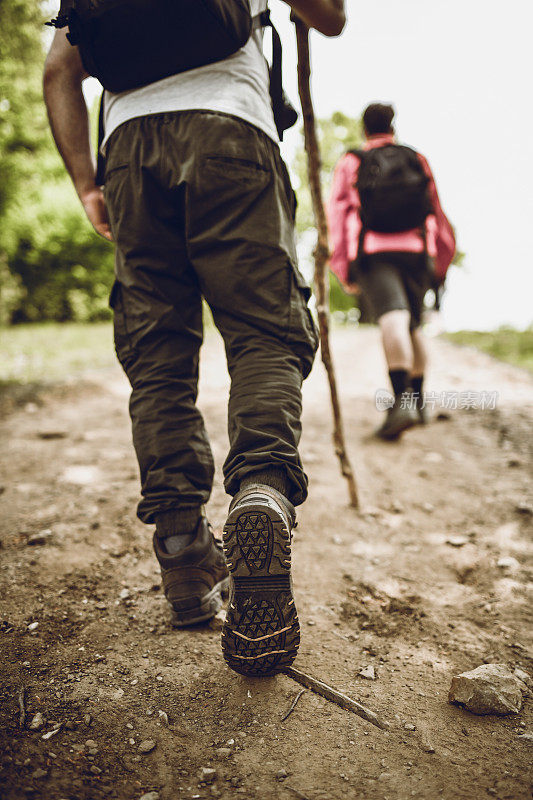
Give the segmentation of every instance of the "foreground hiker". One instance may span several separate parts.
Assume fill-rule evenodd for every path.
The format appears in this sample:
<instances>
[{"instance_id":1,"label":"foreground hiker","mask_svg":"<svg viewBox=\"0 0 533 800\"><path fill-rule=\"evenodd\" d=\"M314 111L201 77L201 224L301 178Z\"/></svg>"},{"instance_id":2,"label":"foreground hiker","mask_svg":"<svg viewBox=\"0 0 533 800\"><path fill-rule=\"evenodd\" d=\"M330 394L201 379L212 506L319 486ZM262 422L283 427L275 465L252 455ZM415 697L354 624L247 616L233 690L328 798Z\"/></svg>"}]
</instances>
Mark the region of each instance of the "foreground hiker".
<instances>
[{"instance_id":1,"label":"foreground hiker","mask_svg":"<svg viewBox=\"0 0 533 800\"><path fill-rule=\"evenodd\" d=\"M421 328L424 296L435 284L435 277L442 280L456 250L453 230L441 207L434 179L426 159L410 148L397 144L393 126L394 110L390 105L370 104L363 114L365 141L363 150L347 152L339 161L335 170L328 211L332 253L330 267L350 293L363 292L379 323L394 399L384 422L375 433L381 438L391 441L413 425L427 421L423 400L424 377L427 365L427 351Z\"/></svg>"},{"instance_id":2,"label":"foreground hiker","mask_svg":"<svg viewBox=\"0 0 533 800\"><path fill-rule=\"evenodd\" d=\"M144 523L155 523L154 547L175 627L191 625L212 617L221 608L221 595L231 582L230 605L223 633L223 655L233 670L252 675L272 674L293 662L299 642L299 628L290 583L290 545L296 507L306 499L307 483L298 452L301 429L301 383L311 370L318 337L307 306L309 291L297 267L294 237L295 197L278 146L279 136L296 118L282 97L278 41L274 39L271 77L262 52L263 27L269 23L265 0L207 0L201 4L178 0L173 3L105 0L88 9L74 0L75 14L62 4L44 74L44 93L54 137L88 217L97 232L116 243L116 278L111 294L117 355L132 385L130 409L142 485L138 516ZM231 387L228 410L230 450L224 465L225 490L233 497L224 530L225 561L221 544L214 539L203 509L212 489L214 464L202 417L196 405L199 355L202 338L202 298L206 299L225 344ZM90 71L107 87L100 119L101 149L106 158L95 181L82 83ZM343 0L285 0L304 21L327 35L339 35L345 22Z\"/></svg>"}]
</instances>

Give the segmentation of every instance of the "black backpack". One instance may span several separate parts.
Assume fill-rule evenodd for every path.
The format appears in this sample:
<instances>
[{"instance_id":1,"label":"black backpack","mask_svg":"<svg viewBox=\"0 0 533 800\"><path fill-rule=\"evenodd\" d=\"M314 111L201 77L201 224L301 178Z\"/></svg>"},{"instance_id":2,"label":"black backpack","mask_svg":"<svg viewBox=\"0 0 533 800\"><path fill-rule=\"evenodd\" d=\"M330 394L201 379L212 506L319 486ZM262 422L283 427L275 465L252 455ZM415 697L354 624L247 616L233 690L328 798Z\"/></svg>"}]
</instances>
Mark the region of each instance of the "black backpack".
<instances>
[{"instance_id":1,"label":"black backpack","mask_svg":"<svg viewBox=\"0 0 533 800\"><path fill-rule=\"evenodd\" d=\"M432 211L428 190L429 181L415 150L403 145L391 144L365 151L357 150L350 151L359 157L360 161L356 186L359 194L361 205L360 213L363 231L370 230L387 233L392 233L422 227L427 217Z\"/></svg>"},{"instance_id":2,"label":"black backpack","mask_svg":"<svg viewBox=\"0 0 533 800\"><path fill-rule=\"evenodd\" d=\"M137 88L169 76L222 60L236 52L246 44L255 26L271 26L273 31L273 61L270 78L270 89L276 126L281 139L284 130L296 123L297 115L284 96L281 83L281 43L267 11L252 20L249 0L62 0L58 17L47 24L58 28L69 27L67 37L72 45L78 45L83 64L87 72L98 79L105 89L115 93Z\"/></svg>"}]
</instances>

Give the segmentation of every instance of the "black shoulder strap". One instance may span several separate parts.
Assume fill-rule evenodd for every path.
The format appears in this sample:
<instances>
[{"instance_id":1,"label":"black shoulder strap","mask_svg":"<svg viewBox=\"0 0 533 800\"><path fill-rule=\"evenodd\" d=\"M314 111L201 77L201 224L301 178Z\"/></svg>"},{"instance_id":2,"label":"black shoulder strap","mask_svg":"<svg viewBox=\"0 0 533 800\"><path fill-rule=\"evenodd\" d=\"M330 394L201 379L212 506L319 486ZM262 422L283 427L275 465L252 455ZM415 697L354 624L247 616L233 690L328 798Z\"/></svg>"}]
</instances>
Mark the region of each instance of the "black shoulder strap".
<instances>
[{"instance_id":1,"label":"black shoulder strap","mask_svg":"<svg viewBox=\"0 0 533 800\"><path fill-rule=\"evenodd\" d=\"M99 107L98 128L97 158L97 162L95 178L95 182L97 186L103 186L105 179L105 158L101 151L101 146L105 135L104 122L104 98L105 92L102 90Z\"/></svg>"},{"instance_id":2,"label":"black shoulder strap","mask_svg":"<svg viewBox=\"0 0 533 800\"><path fill-rule=\"evenodd\" d=\"M253 18L253 28L270 27L272 31L272 64L270 68L270 92L274 113L275 121L279 138L283 141L283 128L281 126L278 114L278 110L282 109L284 102L282 83L282 47L280 37L271 19L270 10L267 9Z\"/></svg>"},{"instance_id":3,"label":"black shoulder strap","mask_svg":"<svg viewBox=\"0 0 533 800\"><path fill-rule=\"evenodd\" d=\"M368 151L361 149L349 149L346 154L352 154L361 159L366 155L369 151Z\"/></svg>"}]
</instances>

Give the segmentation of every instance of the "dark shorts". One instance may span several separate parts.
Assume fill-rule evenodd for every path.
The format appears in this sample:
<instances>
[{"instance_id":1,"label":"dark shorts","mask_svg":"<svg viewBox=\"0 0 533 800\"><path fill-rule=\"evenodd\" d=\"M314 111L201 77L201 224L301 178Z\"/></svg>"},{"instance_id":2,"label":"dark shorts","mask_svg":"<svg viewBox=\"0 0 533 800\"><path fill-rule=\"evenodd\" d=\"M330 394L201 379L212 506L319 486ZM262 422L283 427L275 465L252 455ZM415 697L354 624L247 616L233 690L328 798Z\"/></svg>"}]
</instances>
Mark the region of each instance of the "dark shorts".
<instances>
[{"instance_id":1,"label":"dark shorts","mask_svg":"<svg viewBox=\"0 0 533 800\"><path fill-rule=\"evenodd\" d=\"M421 325L424 298L427 290L431 288L431 270L428 264L428 256L424 253L396 252L384 253L364 255L354 267L351 276L359 285L377 320L386 313L395 310L406 310L410 312L411 318L410 328L415 329Z\"/></svg>"}]
</instances>

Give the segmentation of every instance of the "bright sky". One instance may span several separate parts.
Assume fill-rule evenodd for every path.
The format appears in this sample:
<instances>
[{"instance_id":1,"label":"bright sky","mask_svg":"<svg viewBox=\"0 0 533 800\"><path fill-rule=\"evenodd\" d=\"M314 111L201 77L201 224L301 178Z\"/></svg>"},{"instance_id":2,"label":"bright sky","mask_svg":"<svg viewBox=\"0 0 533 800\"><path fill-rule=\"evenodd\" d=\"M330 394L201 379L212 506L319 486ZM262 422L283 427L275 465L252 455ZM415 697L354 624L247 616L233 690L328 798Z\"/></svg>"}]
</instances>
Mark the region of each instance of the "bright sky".
<instances>
[{"instance_id":1,"label":"bright sky","mask_svg":"<svg viewBox=\"0 0 533 800\"><path fill-rule=\"evenodd\" d=\"M443 311L446 328L491 328L504 324L526 327L533 322L533 157L533 103L530 85L533 68L531 39L533 4L528 0L347 0L348 27L338 40L312 33L313 92L317 116L328 116L336 109L357 116L370 101L391 101L397 110L396 127L400 139L422 151L432 165L444 209L457 229L459 247L466 252L465 268L450 271ZM290 98L297 99L295 43L286 5L278 0L271 0L272 12L284 44L284 81ZM288 158L299 137L291 131L282 147Z\"/></svg>"}]
</instances>

